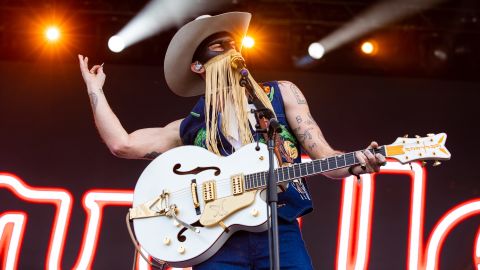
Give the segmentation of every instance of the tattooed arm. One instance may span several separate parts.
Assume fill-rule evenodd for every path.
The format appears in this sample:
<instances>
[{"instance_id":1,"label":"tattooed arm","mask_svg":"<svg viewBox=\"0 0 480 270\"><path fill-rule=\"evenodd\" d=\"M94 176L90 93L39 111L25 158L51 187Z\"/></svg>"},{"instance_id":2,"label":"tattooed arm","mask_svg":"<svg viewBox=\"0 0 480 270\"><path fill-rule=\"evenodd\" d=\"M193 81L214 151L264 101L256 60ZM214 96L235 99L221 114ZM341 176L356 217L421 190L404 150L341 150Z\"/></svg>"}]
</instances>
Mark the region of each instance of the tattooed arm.
<instances>
[{"instance_id":1,"label":"tattooed arm","mask_svg":"<svg viewBox=\"0 0 480 270\"><path fill-rule=\"evenodd\" d=\"M319 159L340 154L341 152L333 149L326 141L319 127L311 115L307 102L303 94L295 84L282 80L279 84L281 93L283 97L287 120L299 142L312 159ZM379 164L385 161L384 156L374 156L367 151L366 153L360 152L356 153L357 158L366 165L367 169L363 171L360 166L353 168L355 174L377 171L379 170ZM342 178L350 175L347 168L326 172L326 176L333 178ZM371 147L379 146L373 141Z\"/></svg>"},{"instance_id":2,"label":"tattooed arm","mask_svg":"<svg viewBox=\"0 0 480 270\"><path fill-rule=\"evenodd\" d=\"M101 65L94 65L89 71L88 66L88 58L79 55L80 68L86 85L91 104L96 126L100 135L112 153L118 157L134 159L153 159L161 153L182 144L179 134L180 120L175 121L164 127L141 129L128 134L121 124L119 120L111 109L104 94L102 89L106 76Z\"/></svg>"}]
</instances>

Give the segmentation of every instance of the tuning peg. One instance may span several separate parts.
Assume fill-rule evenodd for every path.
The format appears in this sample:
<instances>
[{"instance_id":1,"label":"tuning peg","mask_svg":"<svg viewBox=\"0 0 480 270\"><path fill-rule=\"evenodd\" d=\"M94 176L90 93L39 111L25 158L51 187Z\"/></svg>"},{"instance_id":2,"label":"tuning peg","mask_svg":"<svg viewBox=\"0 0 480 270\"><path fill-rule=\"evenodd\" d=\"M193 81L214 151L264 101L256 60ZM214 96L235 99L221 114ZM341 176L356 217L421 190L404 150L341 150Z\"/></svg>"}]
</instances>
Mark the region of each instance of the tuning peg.
<instances>
[{"instance_id":1,"label":"tuning peg","mask_svg":"<svg viewBox=\"0 0 480 270\"><path fill-rule=\"evenodd\" d=\"M427 163L426 161L422 161L422 167L424 167L428 164Z\"/></svg>"},{"instance_id":2,"label":"tuning peg","mask_svg":"<svg viewBox=\"0 0 480 270\"><path fill-rule=\"evenodd\" d=\"M411 163L412 162L407 163L409 164L411 170L413 171L413 167Z\"/></svg>"},{"instance_id":3,"label":"tuning peg","mask_svg":"<svg viewBox=\"0 0 480 270\"><path fill-rule=\"evenodd\" d=\"M441 165L441 162L437 160L433 163L433 166L437 166Z\"/></svg>"},{"instance_id":4,"label":"tuning peg","mask_svg":"<svg viewBox=\"0 0 480 270\"><path fill-rule=\"evenodd\" d=\"M421 138L421 136L417 135L414 136L417 138Z\"/></svg>"},{"instance_id":5,"label":"tuning peg","mask_svg":"<svg viewBox=\"0 0 480 270\"><path fill-rule=\"evenodd\" d=\"M436 135L432 133L428 133L427 136L429 137L433 137Z\"/></svg>"},{"instance_id":6,"label":"tuning peg","mask_svg":"<svg viewBox=\"0 0 480 270\"><path fill-rule=\"evenodd\" d=\"M407 138L408 138L408 136L410 135L406 134L402 137Z\"/></svg>"}]
</instances>

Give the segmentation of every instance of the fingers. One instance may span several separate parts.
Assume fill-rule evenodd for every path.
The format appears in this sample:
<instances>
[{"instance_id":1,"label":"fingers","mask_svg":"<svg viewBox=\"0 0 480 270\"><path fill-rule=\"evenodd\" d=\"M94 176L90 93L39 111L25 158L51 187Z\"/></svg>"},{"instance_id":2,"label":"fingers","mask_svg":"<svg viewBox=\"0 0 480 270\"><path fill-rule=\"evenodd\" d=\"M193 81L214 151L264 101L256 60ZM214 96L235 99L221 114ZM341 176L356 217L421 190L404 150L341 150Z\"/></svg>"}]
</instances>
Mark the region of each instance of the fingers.
<instances>
[{"instance_id":1,"label":"fingers","mask_svg":"<svg viewBox=\"0 0 480 270\"><path fill-rule=\"evenodd\" d=\"M364 153L367 159L367 164L368 171L378 171L379 168L375 168L378 167L375 156L368 150L364 151Z\"/></svg>"},{"instance_id":2,"label":"fingers","mask_svg":"<svg viewBox=\"0 0 480 270\"><path fill-rule=\"evenodd\" d=\"M89 72L93 74L96 74L98 70L102 68L100 65L94 65L90 70Z\"/></svg>"},{"instance_id":3,"label":"fingers","mask_svg":"<svg viewBox=\"0 0 480 270\"><path fill-rule=\"evenodd\" d=\"M366 169L366 158L364 154L360 151L356 151L358 152L355 152L356 157L358 160L362 169L365 171Z\"/></svg>"}]
</instances>

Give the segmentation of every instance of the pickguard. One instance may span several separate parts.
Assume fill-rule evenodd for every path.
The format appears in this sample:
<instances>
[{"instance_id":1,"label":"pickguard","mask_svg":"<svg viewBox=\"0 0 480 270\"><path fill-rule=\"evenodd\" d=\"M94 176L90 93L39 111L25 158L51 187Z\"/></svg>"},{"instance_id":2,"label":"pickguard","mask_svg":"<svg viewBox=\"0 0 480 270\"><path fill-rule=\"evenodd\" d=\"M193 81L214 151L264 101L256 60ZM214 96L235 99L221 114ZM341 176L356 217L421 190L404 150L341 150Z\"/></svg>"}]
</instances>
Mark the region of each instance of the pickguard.
<instances>
[{"instance_id":1,"label":"pickguard","mask_svg":"<svg viewBox=\"0 0 480 270\"><path fill-rule=\"evenodd\" d=\"M224 197L207 203L202 214L200 218L200 223L205 227L217 225L218 223L237 211L250 205L255 201L256 190L246 192L240 195Z\"/></svg>"}]
</instances>

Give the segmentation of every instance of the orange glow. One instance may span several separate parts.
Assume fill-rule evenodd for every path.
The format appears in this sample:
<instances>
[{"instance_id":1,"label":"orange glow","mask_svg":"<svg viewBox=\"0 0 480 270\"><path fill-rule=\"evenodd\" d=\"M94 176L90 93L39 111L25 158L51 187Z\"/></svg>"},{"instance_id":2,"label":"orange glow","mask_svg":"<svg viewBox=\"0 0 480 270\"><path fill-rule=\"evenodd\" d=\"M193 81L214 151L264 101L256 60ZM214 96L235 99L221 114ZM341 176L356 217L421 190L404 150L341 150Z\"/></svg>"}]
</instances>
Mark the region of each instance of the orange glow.
<instances>
[{"instance_id":1,"label":"orange glow","mask_svg":"<svg viewBox=\"0 0 480 270\"><path fill-rule=\"evenodd\" d=\"M51 42L55 42L59 40L61 36L61 33L58 27L54 26L49 26L45 31L45 36L47 40Z\"/></svg>"},{"instance_id":2,"label":"orange glow","mask_svg":"<svg viewBox=\"0 0 480 270\"><path fill-rule=\"evenodd\" d=\"M243 48L244 47L248 49L251 48L255 45L255 40L250 36L245 36L242 41Z\"/></svg>"},{"instance_id":3,"label":"orange glow","mask_svg":"<svg viewBox=\"0 0 480 270\"><path fill-rule=\"evenodd\" d=\"M378 51L378 46L377 42L370 40L362 43L361 48L362 53L366 54L367 55L376 55Z\"/></svg>"}]
</instances>

